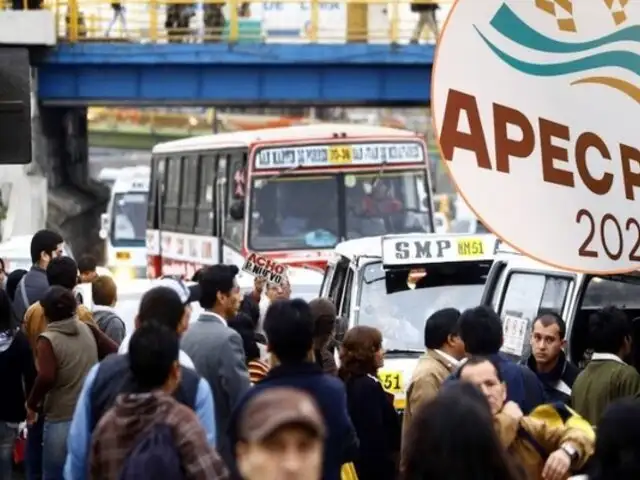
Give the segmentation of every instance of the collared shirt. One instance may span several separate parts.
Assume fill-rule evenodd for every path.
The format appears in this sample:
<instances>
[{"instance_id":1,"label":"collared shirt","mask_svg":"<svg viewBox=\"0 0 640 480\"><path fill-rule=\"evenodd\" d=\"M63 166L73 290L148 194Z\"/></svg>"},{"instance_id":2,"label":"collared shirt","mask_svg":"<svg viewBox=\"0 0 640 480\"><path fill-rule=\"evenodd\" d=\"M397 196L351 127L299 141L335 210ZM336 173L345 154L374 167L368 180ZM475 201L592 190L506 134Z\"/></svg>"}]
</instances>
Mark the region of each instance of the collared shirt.
<instances>
[{"instance_id":1,"label":"collared shirt","mask_svg":"<svg viewBox=\"0 0 640 480\"><path fill-rule=\"evenodd\" d=\"M437 349L433 350L438 353L440 355L445 359L451 363L454 367L458 367L460 364L460 360L457 359L441 350Z\"/></svg>"},{"instance_id":2,"label":"collared shirt","mask_svg":"<svg viewBox=\"0 0 640 480\"><path fill-rule=\"evenodd\" d=\"M621 358L614 354L608 353L596 353L594 352L591 357L592 362L593 361L614 361L618 363L626 365L626 361L625 363Z\"/></svg>"},{"instance_id":3,"label":"collared shirt","mask_svg":"<svg viewBox=\"0 0 640 480\"><path fill-rule=\"evenodd\" d=\"M199 315L204 316L212 316L218 319L226 326L228 326L228 324L227 320L218 314L210 311L204 311Z\"/></svg>"}]
</instances>

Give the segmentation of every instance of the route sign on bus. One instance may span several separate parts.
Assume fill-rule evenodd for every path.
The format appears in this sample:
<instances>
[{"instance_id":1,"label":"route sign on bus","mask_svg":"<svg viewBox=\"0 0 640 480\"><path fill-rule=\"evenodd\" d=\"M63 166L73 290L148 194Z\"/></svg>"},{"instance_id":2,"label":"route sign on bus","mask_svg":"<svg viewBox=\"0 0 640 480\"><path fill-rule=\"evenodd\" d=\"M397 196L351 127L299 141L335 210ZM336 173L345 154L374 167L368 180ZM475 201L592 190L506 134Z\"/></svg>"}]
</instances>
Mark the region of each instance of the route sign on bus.
<instances>
[{"instance_id":1,"label":"route sign on bus","mask_svg":"<svg viewBox=\"0 0 640 480\"><path fill-rule=\"evenodd\" d=\"M405 266L427 263L439 263L473 261L492 260L496 249L496 238L491 235L470 236L461 235L413 234L411 235L400 235L386 236L382 238L382 261L383 265L392 267Z\"/></svg>"},{"instance_id":2,"label":"route sign on bus","mask_svg":"<svg viewBox=\"0 0 640 480\"><path fill-rule=\"evenodd\" d=\"M433 68L432 112L444 162L461 196L485 225L515 249L537 260L565 270L606 275L640 269L640 221L635 213L640 192L640 144L637 125L632 121L640 106L640 34L640 10L637 2L602 0L458 0L450 13L439 41Z\"/></svg>"},{"instance_id":3,"label":"route sign on bus","mask_svg":"<svg viewBox=\"0 0 640 480\"><path fill-rule=\"evenodd\" d=\"M255 158L255 169L262 169L302 167L327 167L345 165L353 165L357 166L366 165L419 163L425 161L425 153L421 144L414 142L395 142L389 143L341 144L314 146L298 146L265 148L259 151Z\"/></svg>"}]
</instances>

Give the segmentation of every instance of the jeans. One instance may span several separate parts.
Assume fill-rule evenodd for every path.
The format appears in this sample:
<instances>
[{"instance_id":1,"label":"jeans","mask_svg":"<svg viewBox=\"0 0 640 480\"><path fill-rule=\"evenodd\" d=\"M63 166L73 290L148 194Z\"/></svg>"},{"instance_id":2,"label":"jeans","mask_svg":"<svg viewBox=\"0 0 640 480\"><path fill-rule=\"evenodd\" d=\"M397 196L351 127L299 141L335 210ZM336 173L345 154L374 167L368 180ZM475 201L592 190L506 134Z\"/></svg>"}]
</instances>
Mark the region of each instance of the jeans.
<instances>
[{"instance_id":1,"label":"jeans","mask_svg":"<svg viewBox=\"0 0 640 480\"><path fill-rule=\"evenodd\" d=\"M71 419L64 421L45 421L43 431L43 446L42 453L43 475L43 480L63 480L63 473L67 450L67 438L71 423Z\"/></svg>"},{"instance_id":2,"label":"jeans","mask_svg":"<svg viewBox=\"0 0 640 480\"><path fill-rule=\"evenodd\" d=\"M25 462L27 478L29 480L40 480L42 477L42 437L44 420L41 412L38 412L38 421L32 425L28 426L27 433L27 442L25 458Z\"/></svg>"},{"instance_id":3,"label":"jeans","mask_svg":"<svg viewBox=\"0 0 640 480\"><path fill-rule=\"evenodd\" d=\"M0 479L5 480L11 480L13 467L13 452L16 439L18 435L18 424L2 422L0 422Z\"/></svg>"}]
</instances>

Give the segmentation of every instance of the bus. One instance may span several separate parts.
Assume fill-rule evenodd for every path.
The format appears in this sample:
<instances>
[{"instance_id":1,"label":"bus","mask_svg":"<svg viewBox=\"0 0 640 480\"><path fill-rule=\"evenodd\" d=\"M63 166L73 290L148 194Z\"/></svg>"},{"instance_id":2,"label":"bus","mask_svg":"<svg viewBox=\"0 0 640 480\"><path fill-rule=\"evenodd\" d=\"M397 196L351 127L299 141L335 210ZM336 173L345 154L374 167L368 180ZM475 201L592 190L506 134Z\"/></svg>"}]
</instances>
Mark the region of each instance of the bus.
<instances>
[{"instance_id":1,"label":"bus","mask_svg":"<svg viewBox=\"0 0 640 480\"><path fill-rule=\"evenodd\" d=\"M361 125L318 124L312 125L218 134L174 141L158 144L152 151L150 190L147 221L148 272L150 276L179 275L190 277L203 266L222 262L241 266L248 252L255 252L290 266L323 270L336 244L344 240L391 233L434 232L431 184L426 144L422 136L407 130Z\"/></svg>"},{"instance_id":2,"label":"bus","mask_svg":"<svg viewBox=\"0 0 640 480\"><path fill-rule=\"evenodd\" d=\"M113 273L114 277L119 279L136 278L147 278L147 264L145 238L145 234L149 186L150 168L145 166L122 168L115 180L111 190L111 196L106 212L102 214L100 236L105 242L105 266Z\"/></svg>"}]
</instances>

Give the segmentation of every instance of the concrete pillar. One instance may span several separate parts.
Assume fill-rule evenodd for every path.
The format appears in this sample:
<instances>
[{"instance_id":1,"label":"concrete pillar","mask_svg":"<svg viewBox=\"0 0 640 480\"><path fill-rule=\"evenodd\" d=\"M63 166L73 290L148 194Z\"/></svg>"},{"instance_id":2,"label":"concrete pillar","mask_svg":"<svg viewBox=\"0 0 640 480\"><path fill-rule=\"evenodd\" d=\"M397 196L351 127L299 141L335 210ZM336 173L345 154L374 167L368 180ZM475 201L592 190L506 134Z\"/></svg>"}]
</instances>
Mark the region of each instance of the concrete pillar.
<instances>
[{"instance_id":1,"label":"concrete pillar","mask_svg":"<svg viewBox=\"0 0 640 480\"><path fill-rule=\"evenodd\" d=\"M87 108L81 107L46 107L40 106L34 118L35 149L34 163L47 180L48 188L47 227L60 231L76 256L89 253L102 260L103 255L103 246L98 234L100 227L100 214L104 212L109 198L109 191L104 185L90 178L88 160Z\"/></svg>"}]
</instances>

